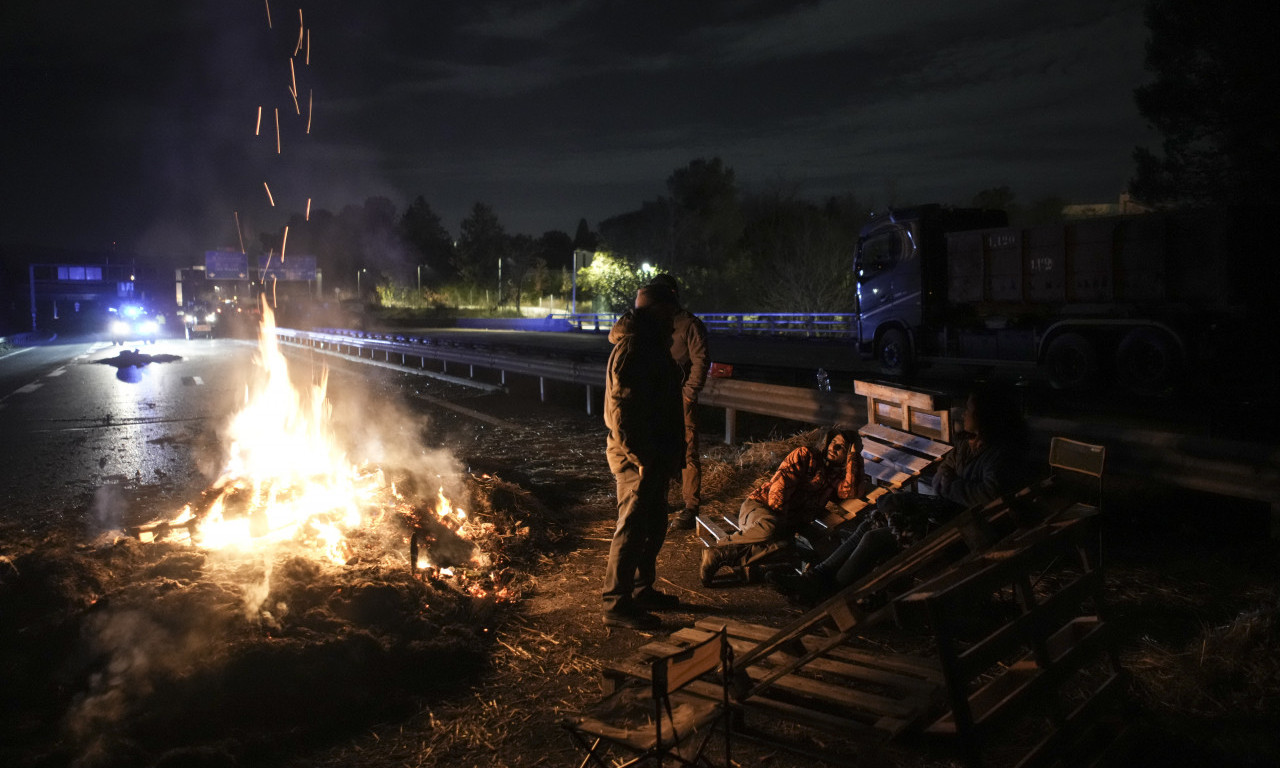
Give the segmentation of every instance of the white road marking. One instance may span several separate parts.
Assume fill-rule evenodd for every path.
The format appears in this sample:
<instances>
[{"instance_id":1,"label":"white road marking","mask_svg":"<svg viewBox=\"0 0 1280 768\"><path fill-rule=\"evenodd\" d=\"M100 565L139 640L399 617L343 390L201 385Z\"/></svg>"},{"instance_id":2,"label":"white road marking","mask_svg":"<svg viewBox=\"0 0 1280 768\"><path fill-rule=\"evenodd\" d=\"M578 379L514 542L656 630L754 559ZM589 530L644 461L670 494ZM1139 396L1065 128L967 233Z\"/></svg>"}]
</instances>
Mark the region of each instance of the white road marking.
<instances>
[{"instance_id":1,"label":"white road marking","mask_svg":"<svg viewBox=\"0 0 1280 768\"><path fill-rule=\"evenodd\" d=\"M42 385L40 382L35 382L15 390L15 394L29 394L39 389Z\"/></svg>"},{"instance_id":2,"label":"white road marking","mask_svg":"<svg viewBox=\"0 0 1280 768\"><path fill-rule=\"evenodd\" d=\"M29 351L33 348L29 347L24 347L26 348L21 348L4 355L0 356L0 360L6 359L13 356Z\"/></svg>"}]
</instances>

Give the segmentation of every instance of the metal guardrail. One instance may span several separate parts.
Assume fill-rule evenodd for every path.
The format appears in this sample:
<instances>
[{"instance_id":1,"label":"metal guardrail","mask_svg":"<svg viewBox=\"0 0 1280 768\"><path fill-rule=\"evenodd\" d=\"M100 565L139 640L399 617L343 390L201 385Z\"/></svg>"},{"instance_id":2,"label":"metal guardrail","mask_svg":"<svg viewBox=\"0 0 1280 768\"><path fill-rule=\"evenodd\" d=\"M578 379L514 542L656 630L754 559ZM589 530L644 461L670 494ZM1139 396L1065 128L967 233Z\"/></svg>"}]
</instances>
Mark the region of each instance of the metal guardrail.
<instances>
[{"instance_id":1,"label":"metal guardrail","mask_svg":"<svg viewBox=\"0 0 1280 768\"><path fill-rule=\"evenodd\" d=\"M1175 486L1272 504L1273 528L1280 528L1280 450L1276 446L1094 424L1042 418L1029 421L1035 439L1047 446L1050 436L1063 435L1108 445L1108 471L1148 478ZM518 351L499 351L392 332L372 332L332 329L309 331L276 329L280 340L343 356L354 356L384 365L397 358L407 371L437 375L466 384L467 379L446 375L448 363L469 366L469 379L477 366L500 371L504 382L508 372L586 386L587 413L593 413L596 389L604 387L604 363L527 356ZM858 395L727 379L711 378L700 395L700 405L726 409L725 442L736 443L736 415L739 411L815 425L828 424L860 425L866 422L866 398ZM425 371L426 360L440 360L446 370L439 373ZM419 361L419 369L409 367L410 359Z\"/></svg>"},{"instance_id":2,"label":"metal guardrail","mask_svg":"<svg viewBox=\"0 0 1280 768\"><path fill-rule=\"evenodd\" d=\"M697 312L698 316L712 333L751 334L839 338L851 336L856 332L856 316L851 313L762 313L758 312L712 313ZM609 330L618 317L617 313L598 313L594 314L571 314L566 317L571 326L582 331L600 332Z\"/></svg>"},{"instance_id":3,"label":"metal guardrail","mask_svg":"<svg viewBox=\"0 0 1280 768\"><path fill-rule=\"evenodd\" d=\"M504 382L507 372L587 386L587 412L592 413L594 405L594 389L604 387L605 364L587 361L532 357L516 352L508 352L440 343L436 340L407 334L327 329L320 331L305 331L277 328L277 336L283 341L350 356L352 350L362 359L367 349L369 360L376 361L375 355L382 355L382 362L390 362L397 356L405 367L410 359L418 360L420 372L428 359L447 364L452 363L500 370ZM736 415L738 411L814 424L860 424L866 421L865 399L852 393L835 393L728 379L710 378L698 399L701 405L724 408L726 412L725 442L736 443Z\"/></svg>"}]
</instances>

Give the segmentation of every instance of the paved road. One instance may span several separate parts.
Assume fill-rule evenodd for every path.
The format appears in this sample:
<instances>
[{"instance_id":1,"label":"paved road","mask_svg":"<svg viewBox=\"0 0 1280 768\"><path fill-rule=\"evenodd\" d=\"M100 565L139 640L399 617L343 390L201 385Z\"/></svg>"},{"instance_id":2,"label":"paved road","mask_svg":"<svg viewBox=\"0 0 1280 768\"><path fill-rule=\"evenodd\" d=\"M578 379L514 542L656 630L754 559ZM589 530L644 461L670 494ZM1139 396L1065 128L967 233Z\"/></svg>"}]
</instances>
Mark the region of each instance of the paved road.
<instances>
[{"instance_id":1,"label":"paved road","mask_svg":"<svg viewBox=\"0 0 1280 768\"><path fill-rule=\"evenodd\" d=\"M15 514L31 527L57 522L56 513L98 498L97 511L109 515L109 503L101 489L139 483L164 485L176 498L205 484L199 463L218 424L243 396L242 373L250 366L252 347L237 341L160 340L157 344L137 347L137 358L132 347L121 347L94 340L71 340L14 351L0 357L0 441L5 459L0 478L0 489L9 505L4 519L13 523ZM127 361L145 365L122 365Z\"/></svg>"}]
</instances>

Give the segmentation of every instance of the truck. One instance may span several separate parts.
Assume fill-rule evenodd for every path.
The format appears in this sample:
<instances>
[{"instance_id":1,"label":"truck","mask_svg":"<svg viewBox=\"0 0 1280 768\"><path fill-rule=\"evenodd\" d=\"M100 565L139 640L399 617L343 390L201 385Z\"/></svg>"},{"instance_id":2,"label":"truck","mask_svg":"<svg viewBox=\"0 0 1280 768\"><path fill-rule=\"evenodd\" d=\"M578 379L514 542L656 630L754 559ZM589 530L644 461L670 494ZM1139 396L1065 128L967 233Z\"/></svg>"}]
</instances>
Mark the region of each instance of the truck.
<instances>
[{"instance_id":1,"label":"truck","mask_svg":"<svg viewBox=\"0 0 1280 768\"><path fill-rule=\"evenodd\" d=\"M1143 396L1173 391L1189 370L1246 369L1250 358L1275 367L1250 336L1267 336L1261 344L1275 347L1261 309L1277 286L1275 260L1264 257L1266 240L1257 236L1266 218L1226 209L1199 209L1073 220L1032 228L1010 228L1005 212L928 205L889 210L874 217L861 229L853 264L857 285L856 338L863 357L873 356L884 374L908 377L920 366L942 361L975 367L1016 366L1039 369L1055 389L1080 390L1113 384Z\"/></svg>"}]
</instances>

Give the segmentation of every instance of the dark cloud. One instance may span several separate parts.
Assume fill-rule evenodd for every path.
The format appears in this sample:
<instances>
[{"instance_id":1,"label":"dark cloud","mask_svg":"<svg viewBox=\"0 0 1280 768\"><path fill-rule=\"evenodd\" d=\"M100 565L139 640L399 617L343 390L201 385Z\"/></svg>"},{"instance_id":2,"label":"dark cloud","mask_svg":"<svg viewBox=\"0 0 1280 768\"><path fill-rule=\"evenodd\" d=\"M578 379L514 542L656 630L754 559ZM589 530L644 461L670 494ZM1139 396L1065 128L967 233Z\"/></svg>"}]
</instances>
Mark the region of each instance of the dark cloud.
<instances>
[{"instance_id":1,"label":"dark cloud","mask_svg":"<svg viewBox=\"0 0 1280 768\"><path fill-rule=\"evenodd\" d=\"M312 60L300 53L289 70L299 28L298 5L274 4L268 30L265 4L133 2L129 7L34 2L5 3L0 60L8 74L0 89L6 166L0 199L9 223L0 240L84 246L121 242L121 247L192 255L225 242L237 211L250 232L275 228L306 205L333 210L383 194L402 206L421 193L453 230L476 200L492 205L509 231L535 234L613 216L661 194L670 171L698 157L720 156L748 187L785 177L813 197L849 191L879 199L963 201L982 188L1008 183L1024 201L1052 193L1083 202L1115 199L1130 175L1132 146L1151 142L1130 95L1144 81L1141 0L1046 4L1029 0L919 1L887 4L845 0L670 3L530 2L302 2ZM309 93L315 97L310 134L306 132ZM276 109L281 118L280 153L276 153ZM288 91L297 82L299 108Z\"/></svg>"}]
</instances>

